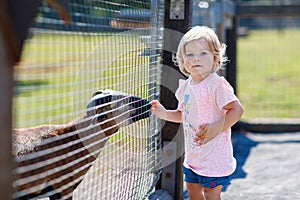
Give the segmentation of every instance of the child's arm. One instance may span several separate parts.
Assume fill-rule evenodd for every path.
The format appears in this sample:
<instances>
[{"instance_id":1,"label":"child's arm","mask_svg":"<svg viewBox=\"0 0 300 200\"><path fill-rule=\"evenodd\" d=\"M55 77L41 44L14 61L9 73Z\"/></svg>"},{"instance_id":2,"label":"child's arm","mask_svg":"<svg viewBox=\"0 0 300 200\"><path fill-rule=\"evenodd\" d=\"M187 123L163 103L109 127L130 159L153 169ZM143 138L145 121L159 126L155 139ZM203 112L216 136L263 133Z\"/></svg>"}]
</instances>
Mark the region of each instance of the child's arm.
<instances>
[{"instance_id":1,"label":"child's arm","mask_svg":"<svg viewBox=\"0 0 300 200\"><path fill-rule=\"evenodd\" d=\"M223 117L218 121L214 123L210 124L202 125L199 127L199 131L200 132L196 133L195 142L199 142L199 143L203 144L207 142L222 132L226 130L232 126L240 119L242 115L244 110L242 106L239 101L234 101L224 106L224 109L228 111L227 112L224 117Z\"/></svg>"},{"instance_id":2,"label":"child's arm","mask_svg":"<svg viewBox=\"0 0 300 200\"><path fill-rule=\"evenodd\" d=\"M158 101L156 100L150 101L151 105L150 111L155 114L158 118L173 122L180 123L182 122L182 118L181 111L177 110L166 110L162 104Z\"/></svg>"}]
</instances>

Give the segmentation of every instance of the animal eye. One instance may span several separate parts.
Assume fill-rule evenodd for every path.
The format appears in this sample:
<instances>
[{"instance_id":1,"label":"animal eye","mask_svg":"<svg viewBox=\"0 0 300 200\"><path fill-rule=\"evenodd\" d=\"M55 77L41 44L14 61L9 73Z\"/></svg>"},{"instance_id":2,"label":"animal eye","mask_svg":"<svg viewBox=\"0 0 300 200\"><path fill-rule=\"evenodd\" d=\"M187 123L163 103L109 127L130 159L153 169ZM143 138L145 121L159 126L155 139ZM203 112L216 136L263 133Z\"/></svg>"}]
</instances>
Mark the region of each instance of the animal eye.
<instances>
[{"instance_id":1,"label":"animal eye","mask_svg":"<svg viewBox=\"0 0 300 200\"><path fill-rule=\"evenodd\" d=\"M108 115L103 113L104 114L99 114L97 118L98 122L102 121L103 120L108 118Z\"/></svg>"}]
</instances>

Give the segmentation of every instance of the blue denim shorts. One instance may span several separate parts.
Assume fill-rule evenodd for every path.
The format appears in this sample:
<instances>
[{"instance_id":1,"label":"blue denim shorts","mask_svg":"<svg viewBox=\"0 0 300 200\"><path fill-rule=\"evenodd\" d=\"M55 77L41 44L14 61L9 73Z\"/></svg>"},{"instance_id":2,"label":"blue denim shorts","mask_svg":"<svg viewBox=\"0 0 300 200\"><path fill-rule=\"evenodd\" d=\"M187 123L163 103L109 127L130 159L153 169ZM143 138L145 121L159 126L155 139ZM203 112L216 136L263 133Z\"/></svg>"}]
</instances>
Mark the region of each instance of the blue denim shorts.
<instances>
[{"instance_id":1,"label":"blue denim shorts","mask_svg":"<svg viewBox=\"0 0 300 200\"><path fill-rule=\"evenodd\" d=\"M220 185L225 186L231 184L231 180L230 176L218 177L210 177L202 176L183 166L184 180L185 182L194 183L199 183L203 186L202 187L214 188Z\"/></svg>"}]
</instances>

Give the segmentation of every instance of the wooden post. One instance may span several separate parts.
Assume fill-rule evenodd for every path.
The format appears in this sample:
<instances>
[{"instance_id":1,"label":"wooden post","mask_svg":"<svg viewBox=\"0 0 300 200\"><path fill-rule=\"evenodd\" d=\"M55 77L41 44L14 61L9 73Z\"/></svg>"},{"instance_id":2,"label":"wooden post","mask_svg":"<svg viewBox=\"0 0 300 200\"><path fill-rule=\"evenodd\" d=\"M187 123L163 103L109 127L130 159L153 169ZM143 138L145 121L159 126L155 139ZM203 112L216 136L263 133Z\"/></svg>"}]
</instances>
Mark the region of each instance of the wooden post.
<instances>
[{"instance_id":1,"label":"wooden post","mask_svg":"<svg viewBox=\"0 0 300 200\"><path fill-rule=\"evenodd\" d=\"M178 85L178 80L185 77L179 72L179 68L175 66L172 60L172 55L176 53L179 42L184 33L186 32L190 25L192 5L192 0L165 0L164 36L162 58L162 64L163 64L161 76L160 101L167 109L177 109L177 101L174 94ZM167 165L165 169L163 169L162 175L157 187L169 191L174 198L174 199L178 200L182 199L183 193L183 177L182 170L184 142L182 130L180 124L166 122L162 129L162 136L163 144L175 144L172 146L177 148L175 153L177 160L172 163L173 167L168 166L168 169L176 169L176 172L166 171ZM174 185L166 184L170 178L170 180L175 180Z\"/></svg>"},{"instance_id":2,"label":"wooden post","mask_svg":"<svg viewBox=\"0 0 300 200\"><path fill-rule=\"evenodd\" d=\"M231 84L235 91L236 94L237 92L237 28L238 24L237 17L237 1L227 0L226 0L224 4L224 16L225 14L224 21L224 29L226 37L224 38L227 46L227 52L226 50L227 56L229 61L226 66L226 78L230 84Z\"/></svg>"},{"instance_id":3,"label":"wooden post","mask_svg":"<svg viewBox=\"0 0 300 200\"><path fill-rule=\"evenodd\" d=\"M229 61L226 66L226 78L230 84L231 84L235 91L236 94L237 92L237 47L237 21L236 17L233 17L232 20L232 27L227 28L226 31L226 38L227 52L227 56L229 60Z\"/></svg>"},{"instance_id":4,"label":"wooden post","mask_svg":"<svg viewBox=\"0 0 300 200\"><path fill-rule=\"evenodd\" d=\"M8 47L3 34L2 30L0 28L0 189L1 199L12 199L12 195L13 191L12 187L13 179L12 173L13 167L13 160L11 151L12 147L11 146L12 142L11 138L12 120L12 107L13 85L13 61L12 56L8 51Z\"/></svg>"}]
</instances>

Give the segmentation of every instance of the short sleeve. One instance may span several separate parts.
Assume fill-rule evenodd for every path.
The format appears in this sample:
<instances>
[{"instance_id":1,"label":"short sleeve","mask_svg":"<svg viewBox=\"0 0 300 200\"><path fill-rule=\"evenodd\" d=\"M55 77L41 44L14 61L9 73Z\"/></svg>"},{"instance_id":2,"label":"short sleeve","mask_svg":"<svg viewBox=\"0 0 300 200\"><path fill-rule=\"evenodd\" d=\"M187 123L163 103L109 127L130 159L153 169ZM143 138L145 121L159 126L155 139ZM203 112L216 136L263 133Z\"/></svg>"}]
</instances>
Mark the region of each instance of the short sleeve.
<instances>
[{"instance_id":1,"label":"short sleeve","mask_svg":"<svg viewBox=\"0 0 300 200\"><path fill-rule=\"evenodd\" d=\"M184 100L183 102L184 89L186 84L186 80L179 79L181 80L179 80L179 84L178 88L175 93L175 96L178 101L178 105L177 110L182 111L183 109L183 104Z\"/></svg>"},{"instance_id":2,"label":"short sleeve","mask_svg":"<svg viewBox=\"0 0 300 200\"><path fill-rule=\"evenodd\" d=\"M220 77L219 82L216 88L215 95L216 93L216 101L217 105L220 110L223 110L224 106L225 106L230 103L236 101L238 101L238 99L234 93L234 89L232 87L227 81L224 77Z\"/></svg>"}]
</instances>

